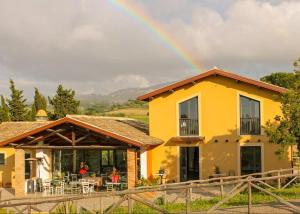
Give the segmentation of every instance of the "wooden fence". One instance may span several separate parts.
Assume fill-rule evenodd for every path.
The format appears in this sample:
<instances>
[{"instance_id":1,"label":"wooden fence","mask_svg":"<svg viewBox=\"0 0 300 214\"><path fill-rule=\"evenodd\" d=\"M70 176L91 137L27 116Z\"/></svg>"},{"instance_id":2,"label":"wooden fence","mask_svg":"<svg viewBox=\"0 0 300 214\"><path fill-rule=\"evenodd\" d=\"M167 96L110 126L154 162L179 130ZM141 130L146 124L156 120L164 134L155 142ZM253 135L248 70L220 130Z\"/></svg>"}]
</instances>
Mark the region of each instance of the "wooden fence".
<instances>
[{"instance_id":1,"label":"wooden fence","mask_svg":"<svg viewBox=\"0 0 300 214\"><path fill-rule=\"evenodd\" d=\"M155 193L159 192L164 204L169 203L175 203L178 198L177 196L173 201L168 202L167 193L170 192L176 192L176 194L183 194L185 203L185 213L192 213L191 205L193 192L198 189L213 188L218 188L221 200L206 211L208 213L213 213L223 204L227 202L232 198L243 191L248 191L248 213L251 213L252 208L252 190L255 189L271 196L278 201L291 209L296 213L300 213L300 208L294 205L275 194L270 191L270 189L283 189L296 182L300 175L299 169L293 168L289 169L283 169L270 171L261 173L257 173L241 176L233 176L214 178L203 180L199 180L177 183L166 184L154 186L139 187L122 191L102 192L94 193L86 195L68 195L40 197L33 197L13 198L4 200L0 200L0 208L9 210L13 209L17 213L31 213L32 211L43 212L37 205L48 204L54 204L47 212L53 212L60 204L72 203L84 199L92 199L96 200L99 208L97 211L91 210L87 210L91 213L107 214L111 213L120 206L127 208L129 214L133 213L133 204L136 202L143 204L161 213L168 213L168 211L143 195L143 193ZM110 200L112 203L105 209L103 205L103 199L110 198L115 200ZM229 191L224 191L224 187L230 187Z\"/></svg>"}]
</instances>

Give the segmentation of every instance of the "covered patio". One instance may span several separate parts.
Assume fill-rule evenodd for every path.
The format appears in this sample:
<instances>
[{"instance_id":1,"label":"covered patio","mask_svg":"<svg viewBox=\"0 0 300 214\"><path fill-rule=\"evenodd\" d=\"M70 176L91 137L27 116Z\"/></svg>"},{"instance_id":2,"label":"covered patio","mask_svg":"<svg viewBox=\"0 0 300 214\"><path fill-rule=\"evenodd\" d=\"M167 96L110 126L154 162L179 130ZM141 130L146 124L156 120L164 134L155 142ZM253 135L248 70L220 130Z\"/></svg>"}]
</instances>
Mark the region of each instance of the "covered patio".
<instances>
[{"instance_id":1,"label":"covered patio","mask_svg":"<svg viewBox=\"0 0 300 214\"><path fill-rule=\"evenodd\" d=\"M147 171L147 159L142 157L146 154L148 147L159 145L161 141L147 135L147 127L143 124L132 119L75 115L71 115L57 121L53 121L14 123L13 122L0 124L0 130L9 130L9 127L15 127L15 132L20 131L14 137L8 138L0 143L1 147L14 148L14 181L15 195L20 196L26 193L43 192L47 194L86 193L95 191L131 188L134 187L141 171L143 172ZM80 173L82 168L86 169L84 174ZM30 124L35 128L30 128ZM117 177L113 177L116 173Z\"/></svg>"}]
</instances>

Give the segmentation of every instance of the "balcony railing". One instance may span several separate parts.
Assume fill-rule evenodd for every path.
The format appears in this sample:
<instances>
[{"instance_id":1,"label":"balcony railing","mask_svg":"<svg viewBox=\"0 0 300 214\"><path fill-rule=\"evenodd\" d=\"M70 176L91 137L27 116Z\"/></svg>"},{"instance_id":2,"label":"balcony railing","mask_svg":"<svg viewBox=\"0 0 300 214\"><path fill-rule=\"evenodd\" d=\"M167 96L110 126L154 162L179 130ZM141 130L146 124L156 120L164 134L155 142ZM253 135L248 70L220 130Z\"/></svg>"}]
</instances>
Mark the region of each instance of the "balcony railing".
<instances>
[{"instance_id":1,"label":"balcony railing","mask_svg":"<svg viewBox=\"0 0 300 214\"><path fill-rule=\"evenodd\" d=\"M261 131L260 118L240 118L240 134L243 135L257 135L261 134Z\"/></svg>"},{"instance_id":2,"label":"balcony railing","mask_svg":"<svg viewBox=\"0 0 300 214\"><path fill-rule=\"evenodd\" d=\"M186 119L181 119L179 120L180 136L190 136L199 135L199 132L198 119L192 119L184 118Z\"/></svg>"}]
</instances>

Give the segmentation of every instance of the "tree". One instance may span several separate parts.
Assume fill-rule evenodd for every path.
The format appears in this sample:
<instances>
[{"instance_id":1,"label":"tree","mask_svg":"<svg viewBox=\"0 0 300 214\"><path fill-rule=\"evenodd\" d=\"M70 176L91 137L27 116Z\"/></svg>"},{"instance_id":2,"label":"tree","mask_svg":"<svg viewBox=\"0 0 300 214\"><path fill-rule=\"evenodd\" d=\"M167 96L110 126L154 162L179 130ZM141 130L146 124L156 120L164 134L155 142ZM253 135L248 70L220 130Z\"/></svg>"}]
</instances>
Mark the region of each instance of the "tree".
<instances>
[{"instance_id":1,"label":"tree","mask_svg":"<svg viewBox=\"0 0 300 214\"><path fill-rule=\"evenodd\" d=\"M295 72L296 73L280 72L276 72L278 73L273 73L269 75L265 76L260 79L261 81L276 85L281 87L288 88L293 88L295 83L296 82L300 79L300 75Z\"/></svg>"},{"instance_id":2,"label":"tree","mask_svg":"<svg viewBox=\"0 0 300 214\"><path fill-rule=\"evenodd\" d=\"M41 94L37 88L35 88L34 102L33 103L31 107L31 111L30 115L31 114L30 118L34 121L36 119L36 115L38 110L43 110L47 111L47 101L45 97Z\"/></svg>"},{"instance_id":3,"label":"tree","mask_svg":"<svg viewBox=\"0 0 300 214\"><path fill-rule=\"evenodd\" d=\"M53 119L57 119L65 117L68 114L77 114L79 109L80 101L76 100L75 97L75 91L70 89L64 89L62 85L59 85L56 92L56 95L52 98L49 97L49 103L53 106L54 110L54 112Z\"/></svg>"},{"instance_id":4,"label":"tree","mask_svg":"<svg viewBox=\"0 0 300 214\"><path fill-rule=\"evenodd\" d=\"M47 101L45 97L41 94L37 88L35 88L34 102L34 106L37 112L39 110L45 110L46 112L47 108Z\"/></svg>"},{"instance_id":5,"label":"tree","mask_svg":"<svg viewBox=\"0 0 300 214\"><path fill-rule=\"evenodd\" d=\"M8 106L3 95L2 94L1 99L0 115L0 122L3 122L10 121L9 107Z\"/></svg>"},{"instance_id":6,"label":"tree","mask_svg":"<svg viewBox=\"0 0 300 214\"><path fill-rule=\"evenodd\" d=\"M295 84L298 84L300 81L300 59L299 57L293 64L294 68L294 72L293 73L287 72L281 72L273 73L264 77L260 78L261 81L276 85L282 87L290 89L296 87Z\"/></svg>"},{"instance_id":7,"label":"tree","mask_svg":"<svg viewBox=\"0 0 300 214\"><path fill-rule=\"evenodd\" d=\"M284 155L288 147L292 145L297 145L299 152L300 150L300 85L299 72L297 67L298 65L297 63L298 61L300 66L300 59L294 63L295 69L295 75L298 78L295 78L293 83L288 91L280 96L281 108L282 116L277 115L274 119L274 121L268 121L265 127L265 131L271 142L281 145L281 149L277 152L281 155Z\"/></svg>"},{"instance_id":8,"label":"tree","mask_svg":"<svg viewBox=\"0 0 300 214\"><path fill-rule=\"evenodd\" d=\"M8 99L9 113L10 111L11 120L14 121L23 121L27 119L28 111L27 113L26 106L26 99L25 99L23 94L23 90L18 90L15 86L15 84L13 80L10 80L10 90L11 92L10 99Z\"/></svg>"}]
</instances>

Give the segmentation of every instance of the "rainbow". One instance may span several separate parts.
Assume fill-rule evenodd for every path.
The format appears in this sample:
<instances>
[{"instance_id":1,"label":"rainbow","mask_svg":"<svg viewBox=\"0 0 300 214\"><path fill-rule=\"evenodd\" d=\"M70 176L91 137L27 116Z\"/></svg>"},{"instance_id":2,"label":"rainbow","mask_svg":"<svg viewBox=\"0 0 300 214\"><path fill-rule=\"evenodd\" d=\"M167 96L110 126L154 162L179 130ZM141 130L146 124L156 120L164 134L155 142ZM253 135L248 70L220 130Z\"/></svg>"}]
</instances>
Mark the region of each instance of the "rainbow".
<instances>
[{"instance_id":1,"label":"rainbow","mask_svg":"<svg viewBox=\"0 0 300 214\"><path fill-rule=\"evenodd\" d=\"M181 45L166 31L162 25L149 16L140 8L135 5L131 4L125 0L110 0L111 3L132 17L136 19L145 26L152 32L160 38L169 48L175 52L178 57L182 60L193 70L199 73L202 69L201 70L202 67L198 61Z\"/></svg>"}]
</instances>

